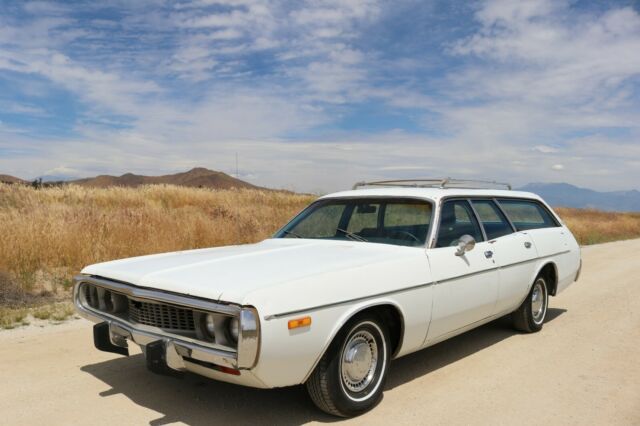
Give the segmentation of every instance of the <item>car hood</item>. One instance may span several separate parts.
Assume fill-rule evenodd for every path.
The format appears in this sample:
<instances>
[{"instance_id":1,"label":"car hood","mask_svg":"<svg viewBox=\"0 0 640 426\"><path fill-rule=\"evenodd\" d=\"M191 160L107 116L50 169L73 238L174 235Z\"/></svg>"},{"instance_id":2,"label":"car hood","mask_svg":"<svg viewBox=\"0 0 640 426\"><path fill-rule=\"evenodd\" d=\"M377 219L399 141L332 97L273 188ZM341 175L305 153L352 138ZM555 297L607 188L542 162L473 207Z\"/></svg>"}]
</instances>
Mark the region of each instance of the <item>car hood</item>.
<instances>
[{"instance_id":1,"label":"car hood","mask_svg":"<svg viewBox=\"0 0 640 426\"><path fill-rule=\"evenodd\" d=\"M371 243L328 240L286 239L269 239L259 243L167 253L117 260L88 266L82 270L83 274L103 277L145 287L215 300L242 304L246 296L252 291L321 274L390 260L401 254L405 247Z\"/></svg>"}]
</instances>

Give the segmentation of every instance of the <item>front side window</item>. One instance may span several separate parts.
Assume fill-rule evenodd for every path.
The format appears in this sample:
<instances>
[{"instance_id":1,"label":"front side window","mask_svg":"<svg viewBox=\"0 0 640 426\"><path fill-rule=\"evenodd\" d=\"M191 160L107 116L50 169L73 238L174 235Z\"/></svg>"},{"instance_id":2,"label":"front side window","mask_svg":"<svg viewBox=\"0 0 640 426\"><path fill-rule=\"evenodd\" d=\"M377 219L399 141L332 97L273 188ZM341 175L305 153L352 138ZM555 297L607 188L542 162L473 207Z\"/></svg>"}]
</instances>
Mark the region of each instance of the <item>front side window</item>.
<instances>
[{"instance_id":1,"label":"front side window","mask_svg":"<svg viewBox=\"0 0 640 426\"><path fill-rule=\"evenodd\" d=\"M551 227L557 227L559 225L549 212L537 202L528 200L506 199L499 199L498 202L518 231Z\"/></svg>"},{"instance_id":2,"label":"front side window","mask_svg":"<svg viewBox=\"0 0 640 426\"><path fill-rule=\"evenodd\" d=\"M278 238L300 238L348 240L408 246L424 246L429 231L432 213L432 205L427 201L411 199L379 198L338 198L321 200L308 207L273 237Z\"/></svg>"},{"instance_id":3,"label":"front side window","mask_svg":"<svg viewBox=\"0 0 640 426\"><path fill-rule=\"evenodd\" d=\"M493 201L489 200L473 200L472 203L484 228L488 240L492 240L511 233L513 232L511 227L504 215Z\"/></svg>"},{"instance_id":4,"label":"front side window","mask_svg":"<svg viewBox=\"0 0 640 426\"><path fill-rule=\"evenodd\" d=\"M470 235L477 241L483 241L481 230L469 203L465 200L452 200L444 203L441 210L440 224L436 243L436 247L443 247L456 246L460 237L464 235Z\"/></svg>"}]
</instances>

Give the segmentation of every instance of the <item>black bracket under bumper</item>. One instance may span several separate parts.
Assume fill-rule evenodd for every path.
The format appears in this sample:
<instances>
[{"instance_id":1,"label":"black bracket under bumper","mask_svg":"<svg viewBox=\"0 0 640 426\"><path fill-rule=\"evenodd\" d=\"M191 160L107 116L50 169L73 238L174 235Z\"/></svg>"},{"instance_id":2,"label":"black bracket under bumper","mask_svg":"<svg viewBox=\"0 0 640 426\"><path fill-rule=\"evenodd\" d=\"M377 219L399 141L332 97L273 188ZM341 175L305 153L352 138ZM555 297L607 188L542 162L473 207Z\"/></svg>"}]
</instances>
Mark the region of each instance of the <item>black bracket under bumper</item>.
<instances>
[{"instance_id":1,"label":"black bracket under bumper","mask_svg":"<svg viewBox=\"0 0 640 426\"><path fill-rule=\"evenodd\" d=\"M173 369L168 366L166 356L167 352L166 343L162 340L158 340L146 345L145 350L146 363L147 367L151 372L162 375L169 376L179 377L183 375L181 371Z\"/></svg>"},{"instance_id":2,"label":"black bracket under bumper","mask_svg":"<svg viewBox=\"0 0 640 426\"><path fill-rule=\"evenodd\" d=\"M100 322L102 323L95 324L93 328L94 344L96 348L102 351L114 353L122 355L127 356L129 355L128 348L125 340L123 339L124 348L123 346L114 345L111 340L110 335L109 322Z\"/></svg>"}]
</instances>

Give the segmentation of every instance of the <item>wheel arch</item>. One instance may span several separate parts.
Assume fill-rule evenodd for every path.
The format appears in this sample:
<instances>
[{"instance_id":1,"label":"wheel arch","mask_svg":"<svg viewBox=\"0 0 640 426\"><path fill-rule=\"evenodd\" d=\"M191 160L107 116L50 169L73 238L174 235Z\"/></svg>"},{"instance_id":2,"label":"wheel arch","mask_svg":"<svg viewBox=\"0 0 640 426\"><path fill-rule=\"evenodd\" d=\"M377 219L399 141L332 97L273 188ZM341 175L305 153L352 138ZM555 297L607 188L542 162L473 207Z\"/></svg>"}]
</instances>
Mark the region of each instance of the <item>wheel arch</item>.
<instances>
[{"instance_id":1,"label":"wheel arch","mask_svg":"<svg viewBox=\"0 0 640 426\"><path fill-rule=\"evenodd\" d=\"M552 296L556 295L558 283L558 271L556 263L552 261L546 261L548 262L541 263L536 270L534 275L530 282L529 288L531 287L536 278L541 275L545 276L547 280L548 290L548 294Z\"/></svg>"},{"instance_id":2,"label":"wheel arch","mask_svg":"<svg viewBox=\"0 0 640 426\"><path fill-rule=\"evenodd\" d=\"M371 301L367 303L355 305L344 313L337 322L322 350L302 381L305 383L335 339L339 332L343 329L345 325L355 317L366 312L376 312L385 322L389 329L392 349L390 359L393 359L399 352L403 344L405 329L405 315L403 310L397 302L388 299Z\"/></svg>"}]
</instances>

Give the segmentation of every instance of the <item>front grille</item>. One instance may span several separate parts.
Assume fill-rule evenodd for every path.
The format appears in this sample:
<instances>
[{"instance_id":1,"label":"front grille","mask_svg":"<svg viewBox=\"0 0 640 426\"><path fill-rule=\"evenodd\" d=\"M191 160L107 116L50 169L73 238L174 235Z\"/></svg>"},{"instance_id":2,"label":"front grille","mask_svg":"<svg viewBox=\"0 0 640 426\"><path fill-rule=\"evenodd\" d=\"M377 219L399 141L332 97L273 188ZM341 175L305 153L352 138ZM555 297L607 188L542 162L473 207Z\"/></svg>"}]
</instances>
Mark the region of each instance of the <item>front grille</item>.
<instances>
[{"instance_id":1,"label":"front grille","mask_svg":"<svg viewBox=\"0 0 640 426\"><path fill-rule=\"evenodd\" d=\"M129 303L129 318L132 322L157 327L162 329L188 331L195 331L195 325L193 311L190 309L186 309L170 305L159 303L142 302L136 300L128 299Z\"/></svg>"}]
</instances>

